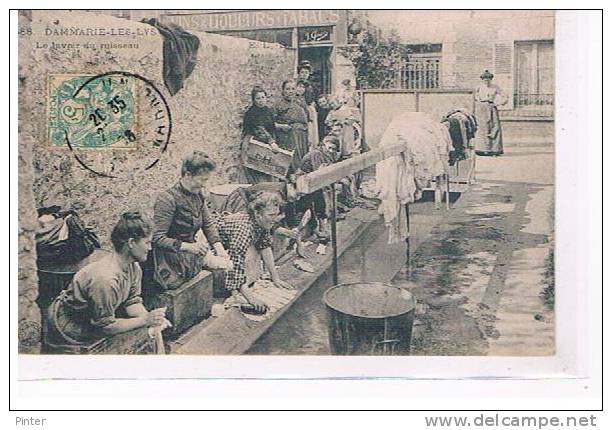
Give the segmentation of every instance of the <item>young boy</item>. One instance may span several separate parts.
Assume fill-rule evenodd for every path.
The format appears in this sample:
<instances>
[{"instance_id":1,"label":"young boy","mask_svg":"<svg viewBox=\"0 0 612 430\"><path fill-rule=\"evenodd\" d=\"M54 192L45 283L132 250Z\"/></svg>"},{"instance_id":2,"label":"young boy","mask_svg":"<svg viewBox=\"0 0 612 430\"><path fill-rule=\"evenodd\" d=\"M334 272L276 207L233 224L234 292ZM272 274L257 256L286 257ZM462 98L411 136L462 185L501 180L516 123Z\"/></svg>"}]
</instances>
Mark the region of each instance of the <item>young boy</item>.
<instances>
[{"instance_id":1,"label":"young boy","mask_svg":"<svg viewBox=\"0 0 612 430\"><path fill-rule=\"evenodd\" d=\"M327 117L330 111L330 108L327 97L326 95L320 95L317 100L317 121L319 136L321 137L327 135L327 127L326 123Z\"/></svg>"},{"instance_id":2,"label":"young boy","mask_svg":"<svg viewBox=\"0 0 612 430\"><path fill-rule=\"evenodd\" d=\"M303 157L300 169L302 173L310 173L320 168L334 163L338 161L340 157L340 142L336 136L328 135L323 140L319 147L312 149ZM318 224L317 236L323 240L327 240L330 236L328 230L328 221L333 189L329 186L304 197L310 199L310 204L312 208L312 212L316 217Z\"/></svg>"}]
</instances>

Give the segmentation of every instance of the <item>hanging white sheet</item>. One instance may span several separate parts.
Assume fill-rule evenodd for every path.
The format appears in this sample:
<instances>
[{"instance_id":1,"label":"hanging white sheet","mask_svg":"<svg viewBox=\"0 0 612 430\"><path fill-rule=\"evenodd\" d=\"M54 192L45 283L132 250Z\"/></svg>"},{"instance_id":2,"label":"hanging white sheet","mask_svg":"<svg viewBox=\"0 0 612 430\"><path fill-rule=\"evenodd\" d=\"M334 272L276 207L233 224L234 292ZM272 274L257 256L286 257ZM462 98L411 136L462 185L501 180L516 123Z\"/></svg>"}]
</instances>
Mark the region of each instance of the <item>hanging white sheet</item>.
<instances>
[{"instance_id":1,"label":"hanging white sheet","mask_svg":"<svg viewBox=\"0 0 612 430\"><path fill-rule=\"evenodd\" d=\"M376 187L381 202L379 213L383 215L386 225L389 229L389 236L388 243L394 243L406 239L409 234L404 207L406 203L410 203L420 199L423 188L427 187L431 181L443 174L448 172L448 155L452 147L452 142L447 128L423 112L409 112L399 114L395 116L385 131L379 143L380 148L394 145L399 142L405 143L406 149L402 154L385 159L376 165Z\"/></svg>"}]
</instances>

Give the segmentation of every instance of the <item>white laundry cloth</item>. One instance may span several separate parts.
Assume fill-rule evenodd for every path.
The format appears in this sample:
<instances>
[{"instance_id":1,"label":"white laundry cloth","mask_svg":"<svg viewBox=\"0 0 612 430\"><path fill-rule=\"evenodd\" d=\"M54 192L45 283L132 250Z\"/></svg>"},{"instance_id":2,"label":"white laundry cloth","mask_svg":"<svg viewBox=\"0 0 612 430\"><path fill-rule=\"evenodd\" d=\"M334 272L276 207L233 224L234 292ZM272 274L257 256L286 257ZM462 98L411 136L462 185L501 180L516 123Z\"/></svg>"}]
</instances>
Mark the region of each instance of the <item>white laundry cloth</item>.
<instances>
[{"instance_id":1,"label":"white laundry cloth","mask_svg":"<svg viewBox=\"0 0 612 430\"><path fill-rule=\"evenodd\" d=\"M410 112L399 114L394 117L384 133L379 143L380 148L391 146L403 141L407 149L402 154L383 160L376 165L376 188L381 199L379 213L383 215L386 224L389 229L389 236L388 243L395 243L408 237L409 233L404 210L406 204L418 200L421 196L422 189L429 185L432 180L448 171L448 154L452 146L448 130L444 130L442 125L423 112Z\"/></svg>"},{"instance_id":2,"label":"white laundry cloth","mask_svg":"<svg viewBox=\"0 0 612 430\"><path fill-rule=\"evenodd\" d=\"M277 287L269 280L258 280L250 287L249 292L256 298L266 304L268 308L265 314L259 315L255 315L243 313L246 318L255 321L263 321L269 319L272 315L291 301L297 293L297 290L286 289ZM227 308L237 305L243 304L248 302L241 293L236 292L224 302L224 306Z\"/></svg>"}]
</instances>

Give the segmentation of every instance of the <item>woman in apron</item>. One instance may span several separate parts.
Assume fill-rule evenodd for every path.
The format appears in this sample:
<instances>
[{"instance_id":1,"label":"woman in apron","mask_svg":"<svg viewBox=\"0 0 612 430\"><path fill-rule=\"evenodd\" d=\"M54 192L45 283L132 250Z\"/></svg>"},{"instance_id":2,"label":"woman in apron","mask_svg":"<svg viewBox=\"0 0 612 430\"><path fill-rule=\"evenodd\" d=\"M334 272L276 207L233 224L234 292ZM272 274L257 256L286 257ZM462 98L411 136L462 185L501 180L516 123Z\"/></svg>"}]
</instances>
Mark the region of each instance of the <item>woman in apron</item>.
<instances>
[{"instance_id":1,"label":"woman in apron","mask_svg":"<svg viewBox=\"0 0 612 430\"><path fill-rule=\"evenodd\" d=\"M306 111L308 115L308 136L309 148L311 148L318 145L319 141L318 124L318 120L317 111L315 105L315 100L308 96L307 90L311 87L309 83L305 81L298 81L296 87L296 93L301 104L303 103L303 107Z\"/></svg>"},{"instance_id":2,"label":"woman in apron","mask_svg":"<svg viewBox=\"0 0 612 430\"><path fill-rule=\"evenodd\" d=\"M494 75L487 70L480 76L483 82L475 91L475 114L478 127L475 138L475 150L478 155L493 156L498 156L503 154L502 131L497 106L506 104L508 99L500 87L492 83Z\"/></svg>"},{"instance_id":3,"label":"woman in apron","mask_svg":"<svg viewBox=\"0 0 612 430\"><path fill-rule=\"evenodd\" d=\"M307 112L297 99L296 94L296 82L293 80L289 80L282 83L282 97L276 105L277 143L282 149L288 150L294 152L289 174L295 173L299 168L302 159L309 149L308 138L308 116Z\"/></svg>"}]
</instances>

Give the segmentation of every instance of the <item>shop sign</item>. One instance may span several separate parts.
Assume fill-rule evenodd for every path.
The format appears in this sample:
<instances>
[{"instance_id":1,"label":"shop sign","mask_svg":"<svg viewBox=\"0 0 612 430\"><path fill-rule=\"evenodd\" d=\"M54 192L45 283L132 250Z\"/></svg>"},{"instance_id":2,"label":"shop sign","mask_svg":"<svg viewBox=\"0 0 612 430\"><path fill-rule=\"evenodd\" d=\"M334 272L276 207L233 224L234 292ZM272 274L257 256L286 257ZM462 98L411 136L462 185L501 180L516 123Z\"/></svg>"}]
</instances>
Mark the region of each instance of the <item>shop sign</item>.
<instances>
[{"instance_id":1,"label":"shop sign","mask_svg":"<svg viewBox=\"0 0 612 430\"><path fill-rule=\"evenodd\" d=\"M346 11L339 10L261 10L256 11L217 12L213 13L191 13L171 15L164 15L160 18L163 22L177 24L186 29L205 31L223 31L302 27L332 25L338 24L344 15L346 19Z\"/></svg>"},{"instance_id":2,"label":"shop sign","mask_svg":"<svg viewBox=\"0 0 612 430\"><path fill-rule=\"evenodd\" d=\"M314 44L327 43L331 42L332 27L316 27L312 28L299 28L299 44Z\"/></svg>"}]
</instances>

